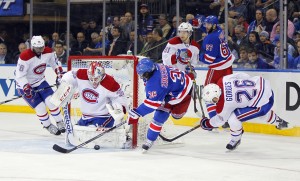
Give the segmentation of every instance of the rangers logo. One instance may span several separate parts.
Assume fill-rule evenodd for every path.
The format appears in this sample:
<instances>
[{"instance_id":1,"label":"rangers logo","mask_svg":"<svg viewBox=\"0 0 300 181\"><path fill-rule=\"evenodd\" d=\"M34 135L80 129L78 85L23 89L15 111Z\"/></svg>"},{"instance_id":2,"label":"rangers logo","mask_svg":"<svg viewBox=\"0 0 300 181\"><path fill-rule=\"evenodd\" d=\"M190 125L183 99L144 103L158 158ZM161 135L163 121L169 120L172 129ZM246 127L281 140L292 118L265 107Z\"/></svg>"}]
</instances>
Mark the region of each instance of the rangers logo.
<instances>
[{"instance_id":1,"label":"rangers logo","mask_svg":"<svg viewBox=\"0 0 300 181\"><path fill-rule=\"evenodd\" d=\"M84 89L86 90L83 90L82 94L83 100L84 100L89 103L93 103L91 104L97 103L97 100L99 96L99 93L93 90L89 89Z\"/></svg>"},{"instance_id":2,"label":"rangers logo","mask_svg":"<svg viewBox=\"0 0 300 181\"><path fill-rule=\"evenodd\" d=\"M149 91L148 93L149 95L150 100L151 99L157 96L157 95L156 91Z\"/></svg>"},{"instance_id":3,"label":"rangers logo","mask_svg":"<svg viewBox=\"0 0 300 181\"><path fill-rule=\"evenodd\" d=\"M44 73L44 72L46 69L46 64L44 63L42 64L41 64L34 68L33 70L35 74L40 74Z\"/></svg>"},{"instance_id":4,"label":"rangers logo","mask_svg":"<svg viewBox=\"0 0 300 181\"><path fill-rule=\"evenodd\" d=\"M206 51L212 51L213 47L213 45L211 44L207 44L206 47Z\"/></svg>"}]
</instances>

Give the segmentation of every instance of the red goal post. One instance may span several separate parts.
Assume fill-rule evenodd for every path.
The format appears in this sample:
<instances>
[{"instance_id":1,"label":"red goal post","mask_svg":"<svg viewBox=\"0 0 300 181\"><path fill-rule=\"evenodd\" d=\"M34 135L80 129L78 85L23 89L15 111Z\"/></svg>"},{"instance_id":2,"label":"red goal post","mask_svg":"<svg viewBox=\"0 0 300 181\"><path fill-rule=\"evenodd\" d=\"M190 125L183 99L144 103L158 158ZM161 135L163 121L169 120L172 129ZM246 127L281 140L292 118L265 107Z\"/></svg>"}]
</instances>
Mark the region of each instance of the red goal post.
<instances>
[{"instance_id":1,"label":"red goal post","mask_svg":"<svg viewBox=\"0 0 300 181\"><path fill-rule=\"evenodd\" d=\"M136 66L138 62L138 57L129 55L130 56L123 55L125 56L69 56L67 64L68 71L71 70L82 68L88 68L89 63L93 61L95 61L100 62L105 69L106 73L115 77L115 79L121 84L125 84L123 83L127 81L130 84L131 81L130 89L132 92L131 99L133 100L129 100L132 102L132 107L137 107L138 105L142 100L139 100L139 83L138 76L136 72ZM134 149L137 146L138 142L138 128L137 124L134 124L132 130L132 145ZM120 70L116 70L113 66L116 64L124 65ZM71 112L71 116L72 118L72 114ZM131 89L132 86L132 90Z\"/></svg>"}]
</instances>

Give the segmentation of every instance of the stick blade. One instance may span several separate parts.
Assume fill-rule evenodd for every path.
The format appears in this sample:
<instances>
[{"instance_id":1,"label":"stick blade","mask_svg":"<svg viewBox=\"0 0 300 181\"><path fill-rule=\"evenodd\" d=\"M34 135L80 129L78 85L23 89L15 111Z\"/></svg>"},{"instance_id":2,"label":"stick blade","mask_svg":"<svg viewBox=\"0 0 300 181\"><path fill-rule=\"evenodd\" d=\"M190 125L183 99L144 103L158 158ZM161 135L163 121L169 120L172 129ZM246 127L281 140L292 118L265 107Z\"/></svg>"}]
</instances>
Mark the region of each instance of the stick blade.
<instances>
[{"instance_id":1,"label":"stick blade","mask_svg":"<svg viewBox=\"0 0 300 181\"><path fill-rule=\"evenodd\" d=\"M56 144L53 145L53 150L54 150L61 153L69 153L70 151L64 148L63 148Z\"/></svg>"}]
</instances>

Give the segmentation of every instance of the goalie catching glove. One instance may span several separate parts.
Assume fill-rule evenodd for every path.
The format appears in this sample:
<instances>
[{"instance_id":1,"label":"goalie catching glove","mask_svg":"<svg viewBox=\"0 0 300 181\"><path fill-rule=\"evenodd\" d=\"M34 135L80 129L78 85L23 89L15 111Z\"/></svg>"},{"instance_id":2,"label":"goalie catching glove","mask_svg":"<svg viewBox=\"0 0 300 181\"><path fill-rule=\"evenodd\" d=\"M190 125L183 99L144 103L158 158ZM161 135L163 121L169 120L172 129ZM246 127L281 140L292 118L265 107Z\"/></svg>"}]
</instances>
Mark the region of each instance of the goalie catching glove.
<instances>
[{"instance_id":1,"label":"goalie catching glove","mask_svg":"<svg viewBox=\"0 0 300 181\"><path fill-rule=\"evenodd\" d=\"M138 123L138 121L140 116L141 115L137 113L136 110L137 109L132 109L130 110L129 111L128 116L128 120L127 120L129 125Z\"/></svg>"}]
</instances>

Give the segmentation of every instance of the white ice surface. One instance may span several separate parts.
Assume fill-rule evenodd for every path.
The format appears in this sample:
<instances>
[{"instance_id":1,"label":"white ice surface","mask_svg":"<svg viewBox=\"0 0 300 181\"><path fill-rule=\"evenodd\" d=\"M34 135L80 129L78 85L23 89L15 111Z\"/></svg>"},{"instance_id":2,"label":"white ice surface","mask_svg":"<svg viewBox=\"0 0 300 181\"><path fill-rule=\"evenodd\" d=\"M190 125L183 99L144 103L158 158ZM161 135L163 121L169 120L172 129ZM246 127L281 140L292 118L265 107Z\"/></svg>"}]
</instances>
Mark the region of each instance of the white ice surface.
<instances>
[{"instance_id":1,"label":"white ice surface","mask_svg":"<svg viewBox=\"0 0 300 181\"><path fill-rule=\"evenodd\" d=\"M35 115L29 114L0 113L0 181L53 181L172 181L300 181L300 137L290 137L263 135L259 134L245 133L242 139L242 143L237 150L230 152L226 151L225 146L230 138L229 132L210 133L200 129L194 131L184 137L185 145L178 147L152 147L147 154L142 154L139 148L132 150L122 150L102 149L98 150L80 149L68 154L63 154L52 150L53 144L58 144L64 147L64 140L63 136L53 136L43 129ZM180 131L184 132L190 127L182 127Z\"/></svg>"}]
</instances>

